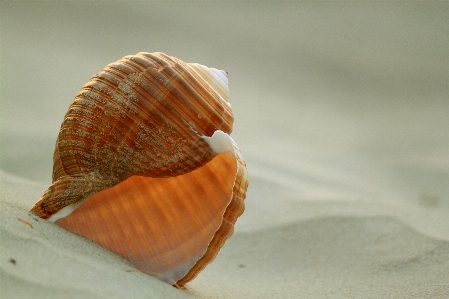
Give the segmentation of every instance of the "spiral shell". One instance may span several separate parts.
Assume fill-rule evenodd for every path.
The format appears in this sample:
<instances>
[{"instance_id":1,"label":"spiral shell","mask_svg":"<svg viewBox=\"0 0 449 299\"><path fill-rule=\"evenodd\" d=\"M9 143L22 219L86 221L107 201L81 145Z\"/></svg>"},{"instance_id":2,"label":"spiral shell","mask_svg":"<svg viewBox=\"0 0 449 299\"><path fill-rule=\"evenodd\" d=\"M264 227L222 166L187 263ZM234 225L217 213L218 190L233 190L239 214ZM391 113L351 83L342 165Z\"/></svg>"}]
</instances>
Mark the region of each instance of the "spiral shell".
<instances>
[{"instance_id":1,"label":"spiral shell","mask_svg":"<svg viewBox=\"0 0 449 299\"><path fill-rule=\"evenodd\" d=\"M155 276L179 288L192 279L214 259L224 242L233 232L233 225L244 209L244 200L248 183L245 163L237 146L229 135L232 131L233 117L228 98L227 73L197 64L187 63L161 53L140 53L123 58L107 66L90 80L77 95L64 118L55 147L52 184L33 207L32 212L68 230L86 237L121 255L141 271Z\"/></svg>"}]
</instances>

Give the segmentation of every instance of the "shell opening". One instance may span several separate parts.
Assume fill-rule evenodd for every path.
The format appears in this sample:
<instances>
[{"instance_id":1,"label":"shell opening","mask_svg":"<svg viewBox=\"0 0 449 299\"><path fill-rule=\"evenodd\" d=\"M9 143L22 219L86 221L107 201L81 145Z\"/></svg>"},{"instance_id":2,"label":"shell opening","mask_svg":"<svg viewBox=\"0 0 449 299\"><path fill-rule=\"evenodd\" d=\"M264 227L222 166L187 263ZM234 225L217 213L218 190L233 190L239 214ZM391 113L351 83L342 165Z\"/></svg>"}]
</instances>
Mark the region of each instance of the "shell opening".
<instances>
[{"instance_id":1,"label":"shell opening","mask_svg":"<svg viewBox=\"0 0 449 299\"><path fill-rule=\"evenodd\" d=\"M233 190L238 166L234 153L228 152L219 155L202 167L186 174L170 178L157 178L134 176L109 189L100 192L87 198L81 206L66 217L56 220L56 224L68 230L88 238L124 257L143 272L153 275L166 282L179 285L179 281L198 263L201 269L214 258L221 246L213 245L213 238L227 238L230 233L227 227L224 236L216 235L222 226L229 226L229 220L224 219L225 212L233 199ZM218 133L212 140L222 135ZM207 253L210 246L214 247Z\"/></svg>"}]
</instances>

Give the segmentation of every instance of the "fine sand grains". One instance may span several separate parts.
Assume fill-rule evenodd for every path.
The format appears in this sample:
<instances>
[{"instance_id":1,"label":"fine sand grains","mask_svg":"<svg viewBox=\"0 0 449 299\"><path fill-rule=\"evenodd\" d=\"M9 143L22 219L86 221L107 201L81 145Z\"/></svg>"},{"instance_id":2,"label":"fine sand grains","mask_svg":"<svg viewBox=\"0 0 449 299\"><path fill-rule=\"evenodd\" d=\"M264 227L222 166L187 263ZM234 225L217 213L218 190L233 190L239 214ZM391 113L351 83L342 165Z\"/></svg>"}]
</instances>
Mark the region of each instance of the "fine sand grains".
<instances>
[{"instance_id":1,"label":"fine sand grains","mask_svg":"<svg viewBox=\"0 0 449 299\"><path fill-rule=\"evenodd\" d=\"M1 172L0 214L0 298L188 298L192 297L205 298L449 298L449 242L422 235L393 216L339 215L322 213L317 217L257 230L236 232L227 242L216 259L194 280L183 290L178 290L136 270L126 261L89 240L73 234L29 213L28 208L46 187ZM344 205L345 210L357 210L362 214L371 208L369 204L355 209L349 205ZM313 203L296 203L303 210L319 209L318 205L307 207ZM333 206L330 202L322 206ZM247 221L258 221L256 217Z\"/></svg>"}]
</instances>

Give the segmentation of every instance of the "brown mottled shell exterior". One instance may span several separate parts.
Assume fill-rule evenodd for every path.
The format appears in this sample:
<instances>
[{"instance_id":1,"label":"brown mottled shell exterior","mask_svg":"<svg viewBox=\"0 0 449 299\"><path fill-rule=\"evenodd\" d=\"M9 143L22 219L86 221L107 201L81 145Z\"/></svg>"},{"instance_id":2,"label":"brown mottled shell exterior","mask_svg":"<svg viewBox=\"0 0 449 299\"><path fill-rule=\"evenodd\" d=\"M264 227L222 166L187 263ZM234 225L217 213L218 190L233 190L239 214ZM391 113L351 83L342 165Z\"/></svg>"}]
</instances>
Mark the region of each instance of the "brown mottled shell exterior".
<instances>
[{"instance_id":1,"label":"brown mottled shell exterior","mask_svg":"<svg viewBox=\"0 0 449 299\"><path fill-rule=\"evenodd\" d=\"M226 239L232 234L234 223L244 210L244 200L248 184L245 163L238 148L231 139L232 151L216 153L204 137L210 137L218 130L231 134L233 118L230 106L223 97L223 90L217 92L207 68L204 74L198 66L161 53L138 53L108 65L83 87L70 107L61 126L54 153L53 183L31 210L44 219L55 219L56 224L93 240L124 257L141 270L179 287L194 278L216 255ZM54 217L69 207L74 207L67 215Z\"/></svg>"}]
</instances>

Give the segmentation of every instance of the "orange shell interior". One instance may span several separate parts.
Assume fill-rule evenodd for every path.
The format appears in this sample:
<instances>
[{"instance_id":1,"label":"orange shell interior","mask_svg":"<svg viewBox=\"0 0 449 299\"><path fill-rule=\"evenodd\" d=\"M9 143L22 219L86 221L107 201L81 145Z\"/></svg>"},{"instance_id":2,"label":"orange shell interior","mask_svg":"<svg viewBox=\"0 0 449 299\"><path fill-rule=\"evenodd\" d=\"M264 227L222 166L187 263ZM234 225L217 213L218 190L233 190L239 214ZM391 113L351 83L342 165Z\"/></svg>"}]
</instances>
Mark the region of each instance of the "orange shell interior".
<instances>
[{"instance_id":1,"label":"orange shell interior","mask_svg":"<svg viewBox=\"0 0 449 299\"><path fill-rule=\"evenodd\" d=\"M57 220L56 224L68 230L91 239L128 260L138 269L179 287L196 276L216 255L223 242L232 232L235 219L225 219L229 213L236 219L243 211L243 197L232 203L238 169L236 158L232 153L225 153L217 156L205 165L187 174L169 178L158 178L134 176L109 189L100 192L90 197L76 210L67 217ZM227 211L231 205L233 212Z\"/></svg>"}]
</instances>

